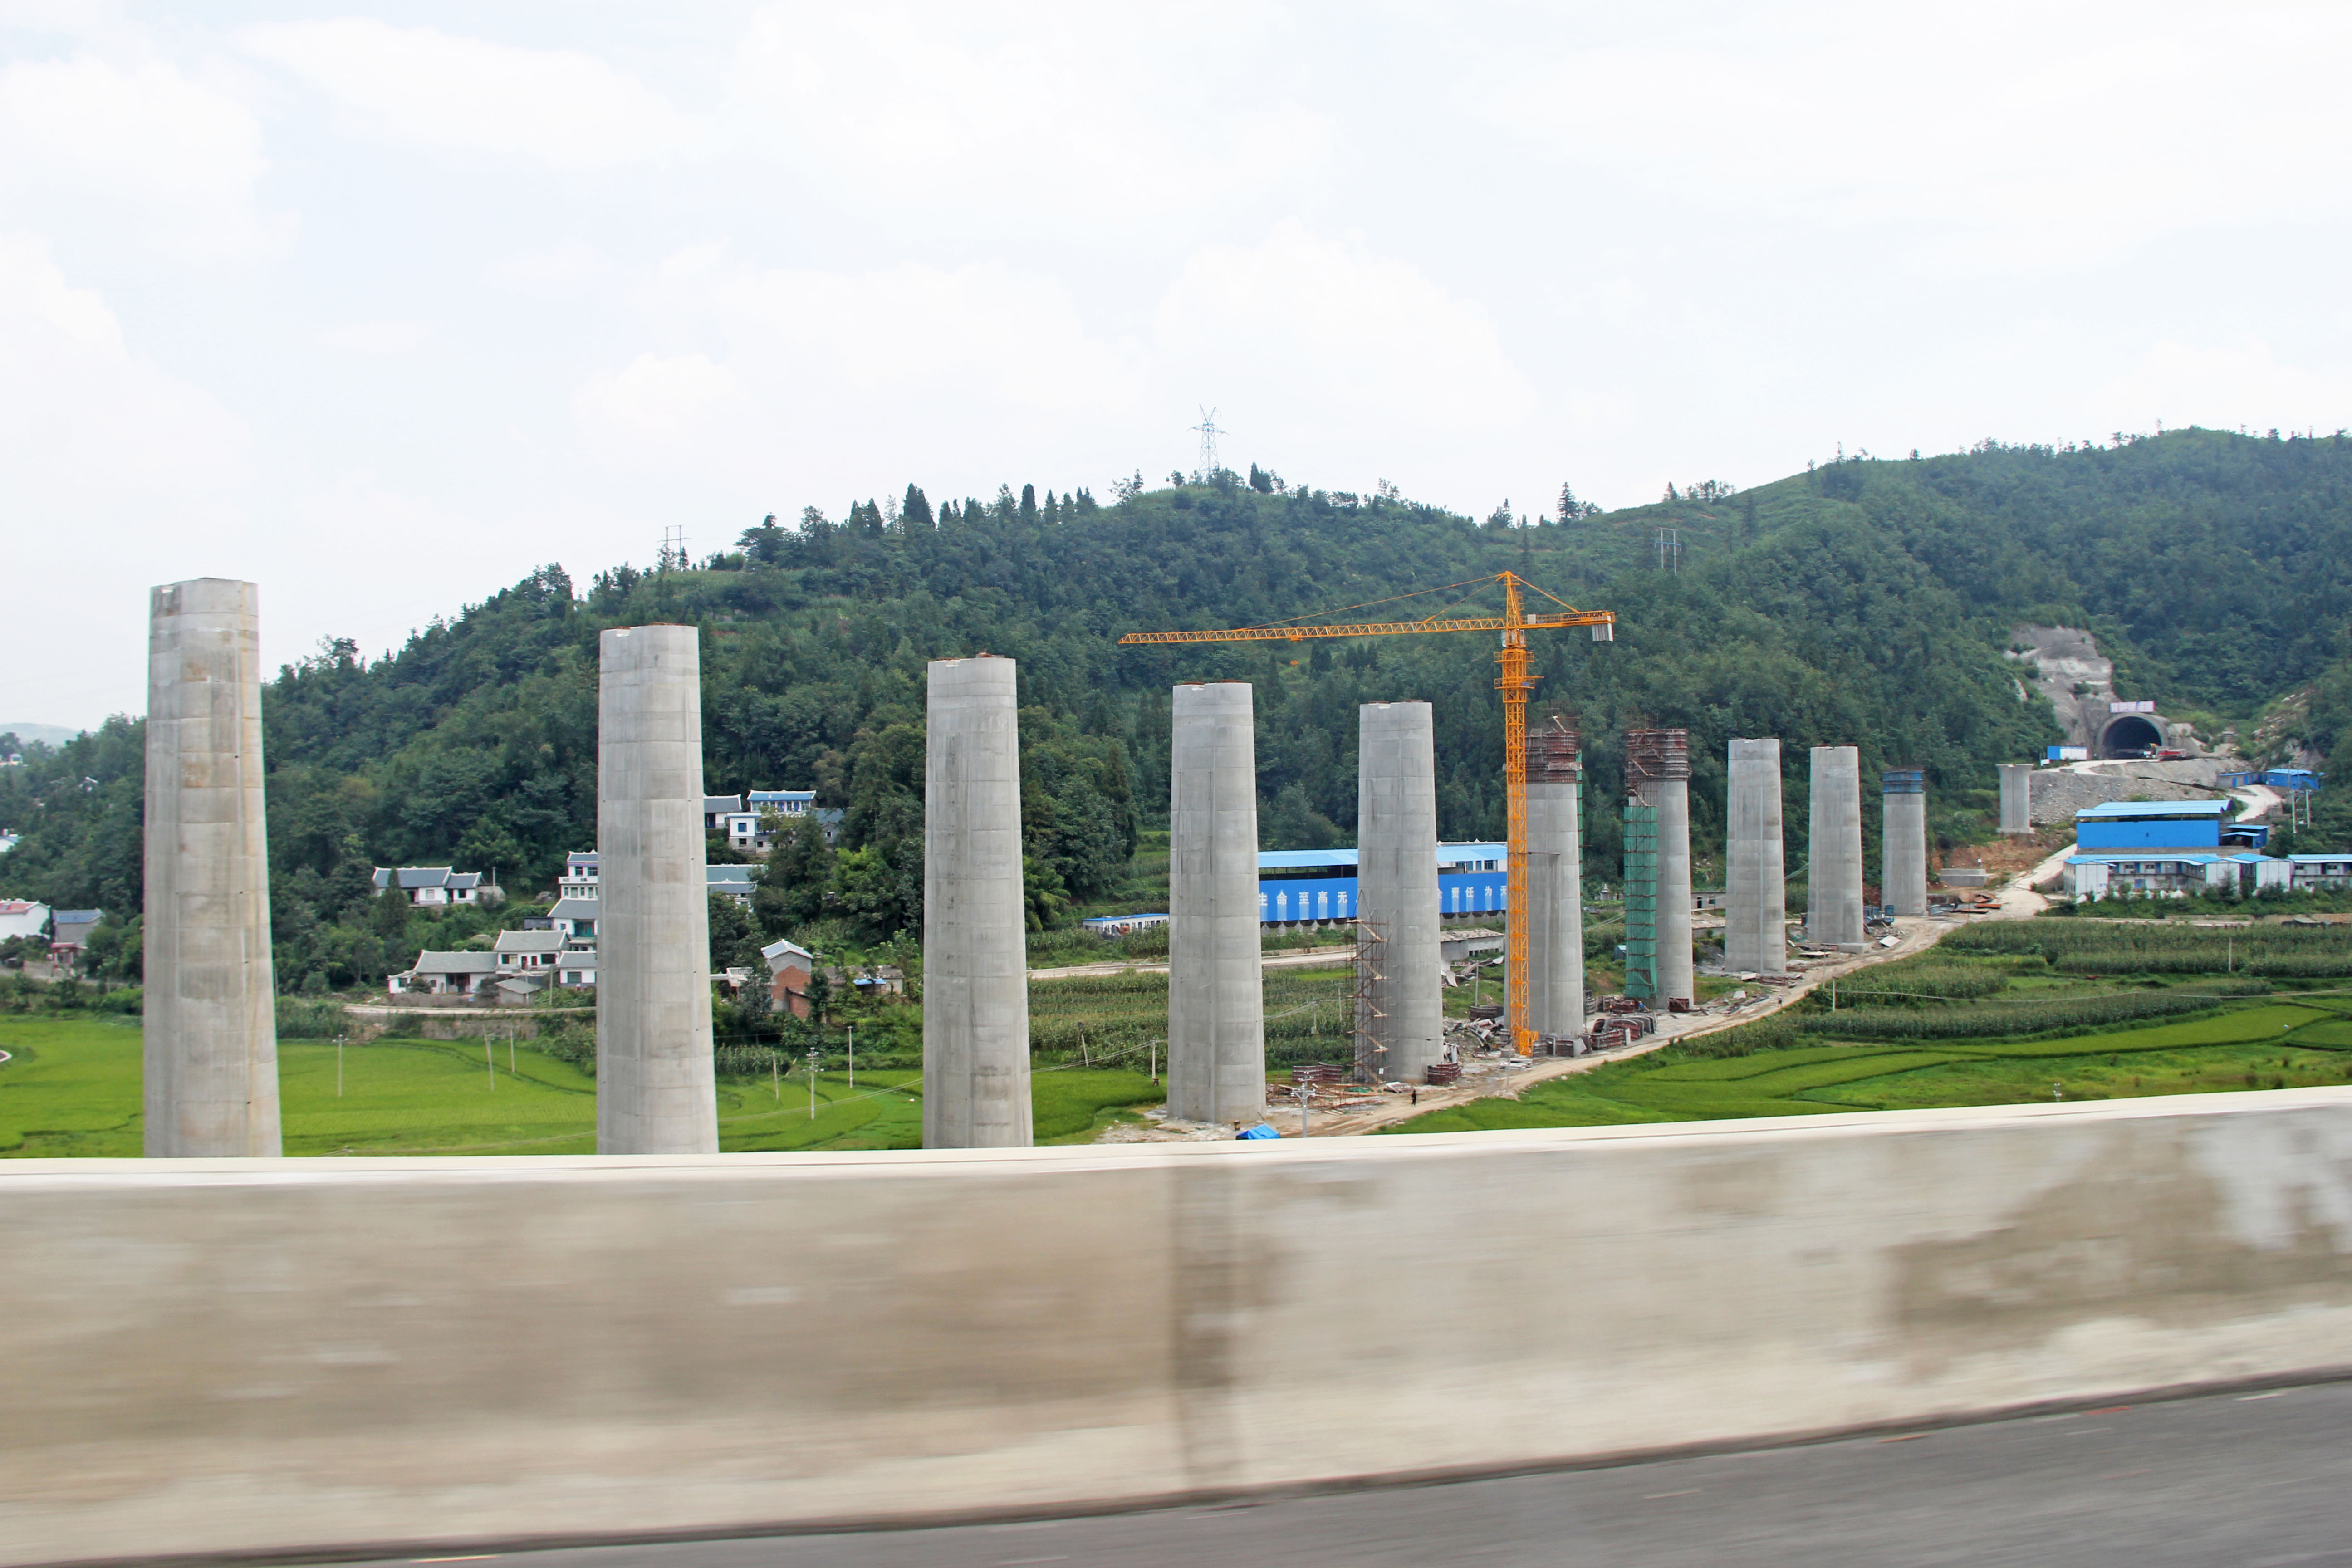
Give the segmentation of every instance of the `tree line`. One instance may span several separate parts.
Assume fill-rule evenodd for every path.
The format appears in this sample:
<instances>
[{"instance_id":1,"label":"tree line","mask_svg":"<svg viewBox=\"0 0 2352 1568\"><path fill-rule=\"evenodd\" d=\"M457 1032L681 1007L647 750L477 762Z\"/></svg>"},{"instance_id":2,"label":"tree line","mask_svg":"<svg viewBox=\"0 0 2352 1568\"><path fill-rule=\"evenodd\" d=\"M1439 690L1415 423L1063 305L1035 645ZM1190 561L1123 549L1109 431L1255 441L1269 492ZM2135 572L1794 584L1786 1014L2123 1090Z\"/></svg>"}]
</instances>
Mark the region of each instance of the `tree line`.
<instances>
[{"instance_id":1,"label":"tree line","mask_svg":"<svg viewBox=\"0 0 2352 1568\"><path fill-rule=\"evenodd\" d=\"M1538 709L1573 713L1585 738L1589 876L1616 881L1624 730L1647 723L1691 730L1694 832L1702 863L1719 856L1727 739L1779 735L1789 761L1789 821L1804 822L1804 748L1856 743L1864 765L1926 768L1934 834L1948 846L1982 836L1994 803L1995 763L2030 758L2061 732L2003 651L2022 621L2089 625L2118 663L2118 682L2176 710L2227 716L2308 686L2308 731L2332 748L2352 717L2345 626L2352 595L2352 454L2342 442L2188 431L2075 448L1995 446L1921 460L1848 459L1747 490L1696 484L1654 505L1599 514L1565 487L1556 511L1469 518L1379 489L1369 495L1289 486L1264 468L1150 489L1123 479L1106 504L1083 487L935 501L915 484L884 500L751 523L732 548L698 563L608 568L582 586L554 565L423 628L380 659L339 638L280 670L265 689L271 866L281 985L373 983L434 931L383 913L367 875L374 865L455 863L526 896L551 887L565 853L593 842L597 633L657 620L701 627L708 788L807 787L843 814L838 844L790 843L755 915L761 932L826 929L871 942L920 930L924 668L929 659L989 652L1020 660L1024 832L1034 921L1063 921L1118 886L1141 829L1165 822L1170 686L1185 679L1255 683L1263 838L1269 848L1346 844L1355 830L1356 707L1370 700L1429 700L1435 706L1441 835L1467 840L1502 834L1502 739L1489 644L1474 635L1119 647L1123 632L1252 625L1333 611L1369 619L1497 603L1463 585L1510 567L1570 601L1618 613L1615 643L1538 633ZM142 724L124 718L0 773L0 826L24 837L0 861L0 893L126 911L139 907ZM1661 570L1660 528L1684 542L1676 569Z\"/></svg>"}]
</instances>

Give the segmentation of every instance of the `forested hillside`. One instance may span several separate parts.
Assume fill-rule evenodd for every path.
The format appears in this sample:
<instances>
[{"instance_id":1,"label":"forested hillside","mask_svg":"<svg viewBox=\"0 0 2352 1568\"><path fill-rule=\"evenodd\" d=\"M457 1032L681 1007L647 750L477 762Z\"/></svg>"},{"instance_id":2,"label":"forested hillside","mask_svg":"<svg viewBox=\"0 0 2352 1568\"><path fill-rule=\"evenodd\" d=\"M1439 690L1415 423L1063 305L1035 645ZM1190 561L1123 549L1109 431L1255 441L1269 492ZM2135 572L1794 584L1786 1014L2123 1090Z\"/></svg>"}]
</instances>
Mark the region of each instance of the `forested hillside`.
<instances>
[{"instance_id":1,"label":"forested hillside","mask_svg":"<svg viewBox=\"0 0 2352 1568\"><path fill-rule=\"evenodd\" d=\"M593 839L596 632L609 626L688 620L702 626L708 787L808 787L847 812L840 854L795 853L796 887L762 899L771 928L828 920L877 939L919 923L923 664L984 650L1020 659L1034 910L1048 921L1116 886L1139 830L1165 814L1169 685L1203 677L1257 682L1263 837L1269 848L1349 842L1354 826L1356 705L1387 698L1435 702L1443 837L1500 836L1502 747L1489 641L1467 634L1286 645L1119 648L1122 631L1251 624L1359 605L1513 568L1570 601L1619 613L1615 643L1538 633L1538 702L1577 713L1587 741L1590 875L1615 881L1621 733L1643 720L1692 730L1695 847L1718 858L1726 738L1778 734L1789 747L1791 835L1804 822L1803 747L1854 742L1865 766L1926 766L1936 836L1950 844L1985 832L1997 761L2025 759L2059 731L2005 658L2009 627L2027 619L2091 626L2130 690L2216 728L2307 686L2292 737L2332 751L2352 720L2345 618L2352 605L2352 446L2184 430L2098 447L1992 447L1936 458L1846 461L1744 491L1709 484L1643 509L1475 521L1398 499L1293 489L1258 471L1097 502L1084 490L933 505L914 485L887 503L751 528L727 554L648 572L618 565L581 588L553 566L425 630L379 661L339 642L282 671L265 694L280 982L289 988L371 981L402 955L366 891L371 865L421 862L490 870L517 895L549 887L564 853ZM0 894L127 911L139 906L140 725L124 720L0 773L0 825L25 837L0 862ZM1431 614L1463 597L1461 589L1361 612L1367 619ZM1661 569L1658 532L1680 539L1679 569Z\"/></svg>"}]
</instances>

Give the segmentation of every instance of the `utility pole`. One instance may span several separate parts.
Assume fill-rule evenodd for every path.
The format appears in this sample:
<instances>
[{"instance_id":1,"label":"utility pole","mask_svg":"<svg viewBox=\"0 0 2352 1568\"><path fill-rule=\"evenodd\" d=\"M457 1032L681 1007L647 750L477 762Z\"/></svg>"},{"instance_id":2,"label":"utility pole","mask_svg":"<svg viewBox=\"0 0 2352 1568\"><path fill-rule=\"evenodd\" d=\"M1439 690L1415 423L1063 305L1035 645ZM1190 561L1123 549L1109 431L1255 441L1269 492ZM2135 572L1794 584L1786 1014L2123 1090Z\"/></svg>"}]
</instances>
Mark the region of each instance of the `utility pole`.
<instances>
[{"instance_id":1,"label":"utility pole","mask_svg":"<svg viewBox=\"0 0 2352 1568\"><path fill-rule=\"evenodd\" d=\"M337 1098L342 1098L344 1090L344 1049L346 1036L340 1032L336 1037L337 1050Z\"/></svg>"},{"instance_id":2,"label":"utility pole","mask_svg":"<svg viewBox=\"0 0 2352 1568\"><path fill-rule=\"evenodd\" d=\"M820 1058L818 1047L811 1047L807 1053L810 1073L810 1119L813 1122L816 1116L817 1085L817 1075Z\"/></svg>"},{"instance_id":3,"label":"utility pole","mask_svg":"<svg viewBox=\"0 0 2352 1568\"><path fill-rule=\"evenodd\" d=\"M489 1081L490 1089L495 1092L496 1083L494 1051L491 1037L486 1032L484 1037L486 1069Z\"/></svg>"},{"instance_id":4,"label":"utility pole","mask_svg":"<svg viewBox=\"0 0 2352 1568\"><path fill-rule=\"evenodd\" d=\"M854 1091L855 1081L854 1071L855 1026L853 1023L847 1026L847 1087Z\"/></svg>"}]
</instances>

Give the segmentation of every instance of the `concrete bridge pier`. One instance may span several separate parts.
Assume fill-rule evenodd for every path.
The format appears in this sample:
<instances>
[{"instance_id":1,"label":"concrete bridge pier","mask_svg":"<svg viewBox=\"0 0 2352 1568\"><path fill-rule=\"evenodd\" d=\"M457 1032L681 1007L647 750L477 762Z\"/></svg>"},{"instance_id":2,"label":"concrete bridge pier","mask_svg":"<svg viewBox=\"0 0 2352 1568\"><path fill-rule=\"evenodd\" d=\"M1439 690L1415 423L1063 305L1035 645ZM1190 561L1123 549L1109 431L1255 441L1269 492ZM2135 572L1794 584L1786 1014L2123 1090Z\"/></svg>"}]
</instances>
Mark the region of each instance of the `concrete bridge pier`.
<instances>
[{"instance_id":1,"label":"concrete bridge pier","mask_svg":"<svg viewBox=\"0 0 2352 1568\"><path fill-rule=\"evenodd\" d=\"M1816 944L1858 952L1867 945L1862 903L1864 863L1859 792L1860 773L1857 749L1852 746L1819 746L1811 748L1808 888L1807 940Z\"/></svg>"},{"instance_id":2,"label":"concrete bridge pier","mask_svg":"<svg viewBox=\"0 0 2352 1568\"><path fill-rule=\"evenodd\" d=\"M2031 812L2031 785L2035 768L2031 764L1998 764L2000 784L1999 831L2003 834L2029 835L2034 831Z\"/></svg>"},{"instance_id":3,"label":"concrete bridge pier","mask_svg":"<svg viewBox=\"0 0 2352 1568\"><path fill-rule=\"evenodd\" d=\"M1689 827L1687 733L1685 730L1628 730L1625 738L1628 780L1634 800L1656 810L1657 861L1655 898L1655 955L1657 992L1653 1003L1663 1010L1674 1000L1695 1001L1695 972L1692 944L1693 889Z\"/></svg>"},{"instance_id":4,"label":"concrete bridge pier","mask_svg":"<svg viewBox=\"0 0 2352 1568\"><path fill-rule=\"evenodd\" d=\"M244 582L199 578L152 589L145 766L143 1078L143 1152L154 1157L277 1156L281 1151L264 794L257 586Z\"/></svg>"},{"instance_id":5,"label":"concrete bridge pier","mask_svg":"<svg viewBox=\"0 0 2352 1568\"><path fill-rule=\"evenodd\" d=\"M597 1012L598 1151L609 1154L714 1154L718 1147L709 970L698 628L658 624L602 632L597 830L601 856Z\"/></svg>"},{"instance_id":6,"label":"concrete bridge pier","mask_svg":"<svg viewBox=\"0 0 2352 1568\"><path fill-rule=\"evenodd\" d=\"M1177 685L1172 693L1170 920L1171 967L1168 1058L1169 1114L1190 1121L1223 1122L1263 1121L1265 1102L1263 984L1256 857L1258 849L1253 687L1244 681Z\"/></svg>"},{"instance_id":7,"label":"concrete bridge pier","mask_svg":"<svg viewBox=\"0 0 2352 1568\"><path fill-rule=\"evenodd\" d=\"M1882 898L1894 914L1900 916L1924 916L1927 911L1927 837L1923 769L1895 769L1883 773L1884 812L1882 844Z\"/></svg>"},{"instance_id":8,"label":"concrete bridge pier","mask_svg":"<svg viewBox=\"0 0 2352 1568\"><path fill-rule=\"evenodd\" d=\"M985 655L930 662L928 674L925 847L924 1147L929 1148L1029 1147L1034 1142L1030 1055L1015 660Z\"/></svg>"},{"instance_id":9,"label":"concrete bridge pier","mask_svg":"<svg viewBox=\"0 0 2352 1568\"><path fill-rule=\"evenodd\" d=\"M1787 944L1784 830L1780 742L1779 739L1732 739L1728 742L1726 964L1732 972L1779 974L1786 972Z\"/></svg>"},{"instance_id":10,"label":"concrete bridge pier","mask_svg":"<svg viewBox=\"0 0 2352 1568\"><path fill-rule=\"evenodd\" d=\"M1557 720L1549 728L1532 730L1528 738L1527 774L1529 908L1529 1017L1523 1023L1538 1036L1574 1036L1584 1027L1585 1002L1581 909L1580 791L1580 734Z\"/></svg>"},{"instance_id":11,"label":"concrete bridge pier","mask_svg":"<svg viewBox=\"0 0 2352 1568\"><path fill-rule=\"evenodd\" d=\"M1359 930L1365 955L1359 962L1360 1010L1357 1021L1360 1069L1384 1081L1423 1082L1429 1066L1443 1057L1439 887L1437 878L1433 709L1426 701L1369 703L1360 708Z\"/></svg>"}]
</instances>

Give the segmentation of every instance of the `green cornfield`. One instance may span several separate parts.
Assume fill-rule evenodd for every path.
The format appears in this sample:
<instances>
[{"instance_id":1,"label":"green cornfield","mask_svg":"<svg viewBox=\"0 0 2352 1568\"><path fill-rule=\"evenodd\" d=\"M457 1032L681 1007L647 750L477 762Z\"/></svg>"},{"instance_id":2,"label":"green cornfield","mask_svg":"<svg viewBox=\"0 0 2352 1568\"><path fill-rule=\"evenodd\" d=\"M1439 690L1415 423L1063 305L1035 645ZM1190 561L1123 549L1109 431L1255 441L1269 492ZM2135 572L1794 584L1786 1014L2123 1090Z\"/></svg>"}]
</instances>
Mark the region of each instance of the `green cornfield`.
<instances>
[{"instance_id":1,"label":"green cornfield","mask_svg":"<svg viewBox=\"0 0 2352 1568\"><path fill-rule=\"evenodd\" d=\"M2227 999L2264 994L2270 988L2262 981L2205 985L2193 992L2168 991L2110 993L1990 1003L1955 1008L1863 1007L1802 1014L1790 1019L1794 1034L1871 1041L2003 1037L2096 1028L2121 1023L2210 1010Z\"/></svg>"},{"instance_id":2,"label":"green cornfield","mask_svg":"<svg viewBox=\"0 0 2352 1568\"><path fill-rule=\"evenodd\" d=\"M2036 921L1981 924L1946 936L1938 951L1953 954L2039 955L2062 973L2243 973L2283 978L2328 978L2352 975L2352 930L2263 925L2242 928L2185 927L2169 923Z\"/></svg>"}]
</instances>

